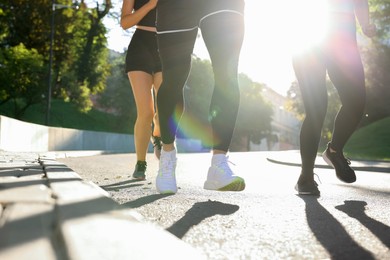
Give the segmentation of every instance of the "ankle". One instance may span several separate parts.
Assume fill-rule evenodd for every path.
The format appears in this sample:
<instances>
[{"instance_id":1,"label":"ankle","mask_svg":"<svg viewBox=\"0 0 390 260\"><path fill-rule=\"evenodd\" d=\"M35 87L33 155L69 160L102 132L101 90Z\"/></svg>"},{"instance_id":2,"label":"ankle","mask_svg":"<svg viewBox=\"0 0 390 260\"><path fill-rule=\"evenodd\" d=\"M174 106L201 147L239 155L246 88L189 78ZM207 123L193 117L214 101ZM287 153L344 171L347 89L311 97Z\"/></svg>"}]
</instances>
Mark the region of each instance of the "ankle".
<instances>
[{"instance_id":1,"label":"ankle","mask_svg":"<svg viewBox=\"0 0 390 260\"><path fill-rule=\"evenodd\" d=\"M163 149L161 151L161 156L167 158L165 157L172 158L176 158L176 149L171 150L167 151Z\"/></svg>"},{"instance_id":2,"label":"ankle","mask_svg":"<svg viewBox=\"0 0 390 260\"><path fill-rule=\"evenodd\" d=\"M332 146L332 143L328 143L328 148L330 149L328 149L330 153L338 153L338 150L333 147L335 146Z\"/></svg>"},{"instance_id":3,"label":"ankle","mask_svg":"<svg viewBox=\"0 0 390 260\"><path fill-rule=\"evenodd\" d=\"M212 156L211 163L213 165L217 165L225 161L226 161L226 155L224 154L215 154Z\"/></svg>"},{"instance_id":4,"label":"ankle","mask_svg":"<svg viewBox=\"0 0 390 260\"><path fill-rule=\"evenodd\" d=\"M312 172L301 172L300 177L299 175L298 183L309 182L315 181L314 180L314 173Z\"/></svg>"},{"instance_id":5,"label":"ankle","mask_svg":"<svg viewBox=\"0 0 390 260\"><path fill-rule=\"evenodd\" d=\"M162 151L169 152L176 150L175 147L176 146L172 143L170 144L166 144L162 143L162 149L163 147Z\"/></svg>"}]
</instances>

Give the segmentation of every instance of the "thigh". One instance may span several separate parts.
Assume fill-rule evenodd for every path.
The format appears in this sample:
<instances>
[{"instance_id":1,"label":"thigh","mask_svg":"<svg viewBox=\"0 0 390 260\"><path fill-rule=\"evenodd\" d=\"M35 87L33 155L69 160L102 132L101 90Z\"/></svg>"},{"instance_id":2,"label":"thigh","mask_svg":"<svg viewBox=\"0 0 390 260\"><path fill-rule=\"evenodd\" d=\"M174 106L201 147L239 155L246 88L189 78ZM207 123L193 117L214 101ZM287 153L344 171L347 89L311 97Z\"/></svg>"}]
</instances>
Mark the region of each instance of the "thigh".
<instances>
[{"instance_id":1,"label":"thigh","mask_svg":"<svg viewBox=\"0 0 390 260\"><path fill-rule=\"evenodd\" d=\"M327 99L326 76L326 67L324 63L323 58L321 54L321 50L311 50L293 57L293 67L299 86L302 98L305 108L306 114L319 110L326 110L327 106Z\"/></svg>"},{"instance_id":2,"label":"thigh","mask_svg":"<svg viewBox=\"0 0 390 260\"><path fill-rule=\"evenodd\" d=\"M156 18L156 27L158 33L167 33L191 30L198 27L199 13L199 4L197 0L159 0L157 5Z\"/></svg>"},{"instance_id":3,"label":"thigh","mask_svg":"<svg viewBox=\"0 0 390 260\"><path fill-rule=\"evenodd\" d=\"M163 70L163 84L166 85L176 84L178 82L183 85L188 76L189 71L191 66L191 57L193 50L197 34L197 31L188 31L190 32L185 32L162 34L158 34L158 40L159 52L162 66Z\"/></svg>"},{"instance_id":4,"label":"thigh","mask_svg":"<svg viewBox=\"0 0 390 260\"><path fill-rule=\"evenodd\" d=\"M147 113L153 111L152 92L151 92L153 81L153 77L149 74L142 71L133 71L128 73L128 74L137 108L137 113Z\"/></svg>"},{"instance_id":5,"label":"thigh","mask_svg":"<svg viewBox=\"0 0 390 260\"><path fill-rule=\"evenodd\" d=\"M344 44L334 48L327 62L328 75L338 92L341 100L343 102L355 96L359 96L364 99L365 93L365 82L364 71L361 59L358 48L356 44L352 42L349 44Z\"/></svg>"},{"instance_id":6,"label":"thigh","mask_svg":"<svg viewBox=\"0 0 390 260\"><path fill-rule=\"evenodd\" d=\"M210 55L210 57L214 65L217 63L222 64L235 64L238 60L244 36L244 2L235 0L234 1L228 0L215 0L213 1L206 1L204 9L204 15L201 20L200 26L205 43Z\"/></svg>"}]
</instances>

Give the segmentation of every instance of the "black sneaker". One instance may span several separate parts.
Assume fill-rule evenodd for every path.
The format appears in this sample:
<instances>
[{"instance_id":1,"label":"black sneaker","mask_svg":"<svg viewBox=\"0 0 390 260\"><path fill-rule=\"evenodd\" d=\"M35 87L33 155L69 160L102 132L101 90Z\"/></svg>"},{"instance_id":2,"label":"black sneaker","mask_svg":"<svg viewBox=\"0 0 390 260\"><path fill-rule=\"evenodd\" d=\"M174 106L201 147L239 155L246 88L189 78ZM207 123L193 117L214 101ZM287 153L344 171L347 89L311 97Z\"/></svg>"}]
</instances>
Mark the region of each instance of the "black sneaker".
<instances>
[{"instance_id":1,"label":"black sneaker","mask_svg":"<svg viewBox=\"0 0 390 260\"><path fill-rule=\"evenodd\" d=\"M295 185L295 189L298 193L300 195L307 195L320 196L320 192L318 188L318 184L313 180L313 181L298 183Z\"/></svg>"},{"instance_id":2,"label":"black sneaker","mask_svg":"<svg viewBox=\"0 0 390 260\"><path fill-rule=\"evenodd\" d=\"M147 165L146 161L137 161L134 172L132 176L134 179L141 180L145 180L145 173Z\"/></svg>"},{"instance_id":3,"label":"black sneaker","mask_svg":"<svg viewBox=\"0 0 390 260\"><path fill-rule=\"evenodd\" d=\"M162 143L161 138L162 137L152 136L152 141L151 139L154 149L154 153L157 158L160 159L161 151L162 147Z\"/></svg>"},{"instance_id":4,"label":"black sneaker","mask_svg":"<svg viewBox=\"0 0 390 260\"><path fill-rule=\"evenodd\" d=\"M328 143L327 148L322 155L326 163L331 166L335 169L337 178L342 181L348 183L352 183L356 181L356 176L354 171L350 166L351 163L349 159L345 158L343 154L338 152L331 152L330 149L330 143Z\"/></svg>"}]
</instances>

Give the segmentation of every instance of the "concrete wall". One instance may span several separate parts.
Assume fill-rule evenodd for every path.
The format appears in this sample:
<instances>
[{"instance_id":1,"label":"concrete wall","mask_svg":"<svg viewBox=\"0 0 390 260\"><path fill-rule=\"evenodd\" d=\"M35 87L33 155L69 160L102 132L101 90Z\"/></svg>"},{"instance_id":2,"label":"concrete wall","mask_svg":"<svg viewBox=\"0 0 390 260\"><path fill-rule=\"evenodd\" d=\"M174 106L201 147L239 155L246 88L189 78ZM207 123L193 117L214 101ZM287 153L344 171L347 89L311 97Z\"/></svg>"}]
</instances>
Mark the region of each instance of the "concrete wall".
<instances>
[{"instance_id":1,"label":"concrete wall","mask_svg":"<svg viewBox=\"0 0 390 260\"><path fill-rule=\"evenodd\" d=\"M95 151L120 152L128 152L135 153L134 139L133 135L102 132L81 130L55 127L49 127L17 120L0 115L0 150L22 152L41 152L64 151ZM176 142L178 152L207 152L208 150L202 147L201 141L193 139L177 139ZM153 147L150 143L148 152L153 152Z\"/></svg>"},{"instance_id":2,"label":"concrete wall","mask_svg":"<svg viewBox=\"0 0 390 260\"><path fill-rule=\"evenodd\" d=\"M13 151L31 151L36 152L82 150L100 150L118 152L134 152L134 139L132 135L111 133L91 131L54 127L49 127L25 122L2 116L0 116L0 150Z\"/></svg>"}]
</instances>

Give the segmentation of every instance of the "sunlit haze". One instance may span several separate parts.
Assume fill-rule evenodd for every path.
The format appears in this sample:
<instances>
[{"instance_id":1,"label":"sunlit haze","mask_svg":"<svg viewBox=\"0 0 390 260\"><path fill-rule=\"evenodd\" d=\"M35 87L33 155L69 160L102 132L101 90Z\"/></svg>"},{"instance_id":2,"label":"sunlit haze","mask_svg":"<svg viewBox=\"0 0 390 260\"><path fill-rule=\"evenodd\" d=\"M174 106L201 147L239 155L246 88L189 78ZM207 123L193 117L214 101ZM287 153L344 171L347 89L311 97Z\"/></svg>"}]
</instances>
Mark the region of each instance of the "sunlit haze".
<instances>
[{"instance_id":1,"label":"sunlit haze","mask_svg":"<svg viewBox=\"0 0 390 260\"><path fill-rule=\"evenodd\" d=\"M324 31L325 19L318 19L324 12L320 10L324 8L320 3L324 1L300 0L296 0L292 1L288 0L283 1L255 0L246 0L245 17L246 30L244 42L241 53L239 70L247 75L254 81L266 84L280 94L285 95L291 84L295 79L291 64L291 57L293 52L302 50L322 37L319 33ZM109 48L121 52L125 51L130 40L130 34L121 29L117 21L110 19L106 19L105 24L109 28L108 39ZM199 57L205 59L209 58L205 47L202 40L198 40L195 47L194 54ZM119 12L122 1L113 0L114 8ZM302 27L305 27L306 33L302 33ZM320 24L312 22L315 21L321 21Z\"/></svg>"}]
</instances>

